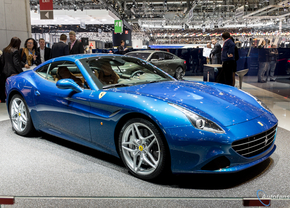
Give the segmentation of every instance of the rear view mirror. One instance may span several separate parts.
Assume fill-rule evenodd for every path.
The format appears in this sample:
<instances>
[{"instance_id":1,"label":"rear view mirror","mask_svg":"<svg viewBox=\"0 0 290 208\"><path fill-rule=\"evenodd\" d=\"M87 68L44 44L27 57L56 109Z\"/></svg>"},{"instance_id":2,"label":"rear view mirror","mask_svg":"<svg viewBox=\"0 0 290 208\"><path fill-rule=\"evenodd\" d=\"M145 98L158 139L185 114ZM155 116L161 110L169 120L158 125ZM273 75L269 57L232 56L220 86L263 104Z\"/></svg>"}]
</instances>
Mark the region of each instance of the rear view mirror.
<instances>
[{"instance_id":1,"label":"rear view mirror","mask_svg":"<svg viewBox=\"0 0 290 208\"><path fill-rule=\"evenodd\" d=\"M83 91L82 89L74 80L70 79L63 79L59 80L56 84L57 88L62 89L69 89L73 90L78 93Z\"/></svg>"}]
</instances>

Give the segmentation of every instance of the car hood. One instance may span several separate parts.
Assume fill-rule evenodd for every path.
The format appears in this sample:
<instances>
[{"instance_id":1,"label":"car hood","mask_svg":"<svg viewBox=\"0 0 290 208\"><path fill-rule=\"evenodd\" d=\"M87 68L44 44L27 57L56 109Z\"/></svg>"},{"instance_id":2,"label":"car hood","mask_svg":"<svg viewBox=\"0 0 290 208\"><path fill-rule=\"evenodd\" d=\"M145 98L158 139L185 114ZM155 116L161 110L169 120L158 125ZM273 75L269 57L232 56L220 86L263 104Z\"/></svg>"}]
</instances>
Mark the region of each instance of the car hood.
<instances>
[{"instance_id":1,"label":"car hood","mask_svg":"<svg viewBox=\"0 0 290 208\"><path fill-rule=\"evenodd\" d=\"M257 102L253 97L233 87L214 83L196 82L183 82L173 81L171 82L163 82L132 86L130 87L118 88L117 91L127 93L139 95L156 98L170 103L174 103L191 110L200 115L218 123L219 124L225 126L233 125L251 120L258 117L266 111L257 103Z\"/></svg>"}]
</instances>

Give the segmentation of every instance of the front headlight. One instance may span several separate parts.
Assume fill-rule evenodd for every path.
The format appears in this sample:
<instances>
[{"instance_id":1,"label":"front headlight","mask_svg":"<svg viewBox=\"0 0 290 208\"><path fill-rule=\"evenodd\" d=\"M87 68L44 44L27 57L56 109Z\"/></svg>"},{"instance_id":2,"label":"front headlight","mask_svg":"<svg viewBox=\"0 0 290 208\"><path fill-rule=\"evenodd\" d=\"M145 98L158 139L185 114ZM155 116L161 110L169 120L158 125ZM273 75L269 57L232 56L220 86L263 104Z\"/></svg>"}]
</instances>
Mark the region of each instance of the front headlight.
<instances>
[{"instance_id":1,"label":"front headlight","mask_svg":"<svg viewBox=\"0 0 290 208\"><path fill-rule=\"evenodd\" d=\"M216 133L225 133L224 130L215 123L193 112L175 104L169 103L169 105L179 110L185 114L195 128L211 132Z\"/></svg>"}]
</instances>

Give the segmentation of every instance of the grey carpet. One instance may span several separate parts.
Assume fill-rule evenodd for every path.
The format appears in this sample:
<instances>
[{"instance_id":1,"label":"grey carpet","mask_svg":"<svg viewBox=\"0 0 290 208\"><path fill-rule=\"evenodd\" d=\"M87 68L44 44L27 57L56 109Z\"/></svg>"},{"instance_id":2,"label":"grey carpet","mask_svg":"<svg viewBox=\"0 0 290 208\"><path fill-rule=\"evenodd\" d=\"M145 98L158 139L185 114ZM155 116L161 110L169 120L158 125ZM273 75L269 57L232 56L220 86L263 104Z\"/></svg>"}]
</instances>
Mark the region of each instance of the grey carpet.
<instances>
[{"instance_id":1,"label":"grey carpet","mask_svg":"<svg viewBox=\"0 0 290 208\"><path fill-rule=\"evenodd\" d=\"M153 183L140 180L130 175L126 170L119 159L103 153L68 142L61 139L44 134L34 137L22 137L17 135L12 131L10 121L1 121L0 126L0 195L7 195L16 196L15 205L6 207L242 207L242 197L255 197L258 189L262 190L268 195L290 195L289 164L290 152L289 131L279 128L276 142L277 148L271 158L256 166L238 173L222 175L182 175L170 176L162 181ZM273 200L272 207L290 207L290 201ZM77 197L66 199L62 197Z\"/></svg>"}]
</instances>

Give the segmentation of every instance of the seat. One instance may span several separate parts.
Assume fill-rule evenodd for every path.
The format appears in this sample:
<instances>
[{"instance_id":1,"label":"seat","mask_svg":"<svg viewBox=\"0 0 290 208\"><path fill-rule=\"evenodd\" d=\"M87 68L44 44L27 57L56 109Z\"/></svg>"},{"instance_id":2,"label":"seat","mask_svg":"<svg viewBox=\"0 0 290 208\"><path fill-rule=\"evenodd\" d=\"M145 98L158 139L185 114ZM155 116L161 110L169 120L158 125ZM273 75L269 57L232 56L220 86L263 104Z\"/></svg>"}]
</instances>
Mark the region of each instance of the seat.
<instances>
[{"instance_id":1,"label":"seat","mask_svg":"<svg viewBox=\"0 0 290 208\"><path fill-rule=\"evenodd\" d=\"M103 62L101 65L101 67L98 77L100 81L104 84L114 84L118 83L118 79L120 78L115 72L112 68L109 62Z\"/></svg>"},{"instance_id":2,"label":"seat","mask_svg":"<svg viewBox=\"0 0 290 208\"><path fill-rule=\"evenodd\" d=\"M83 87L83 83L82 83L81 79L78 78L71 74L71 73L67 67L66 66L62 66L60 67L59 67L56 73L56 77L58 80L65 79L73 79L79 86Z\"/></svg>"}]
</instances>

